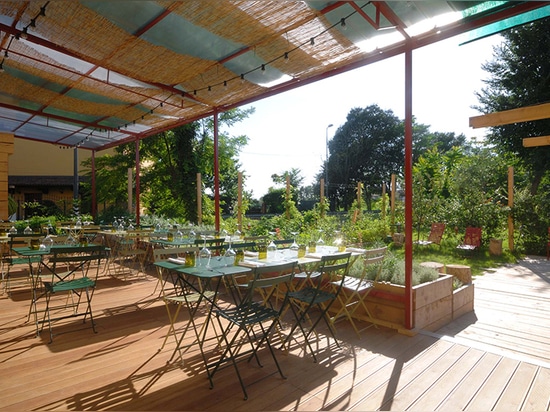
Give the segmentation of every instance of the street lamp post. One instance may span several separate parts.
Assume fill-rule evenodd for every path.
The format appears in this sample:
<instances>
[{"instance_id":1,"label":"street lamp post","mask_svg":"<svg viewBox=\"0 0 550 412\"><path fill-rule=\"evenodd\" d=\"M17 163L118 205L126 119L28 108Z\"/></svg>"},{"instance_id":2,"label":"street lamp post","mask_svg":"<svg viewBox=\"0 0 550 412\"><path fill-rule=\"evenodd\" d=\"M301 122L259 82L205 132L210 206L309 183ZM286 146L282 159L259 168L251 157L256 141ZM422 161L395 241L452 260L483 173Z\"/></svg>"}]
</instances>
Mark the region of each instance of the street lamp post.
<instances>
[{"instance_id":1,"label":"street lamp post","mask_svg":"<svg viewBox=\"0 0 550 412\"><path fill-rule=\"evenodd\" d=\"M326 128L326 158L325 163L326 161L325 168L325 196L328 200L328 129L331 127L333 127L333 124L329 124Z\"/></svg>"}]
</instances>

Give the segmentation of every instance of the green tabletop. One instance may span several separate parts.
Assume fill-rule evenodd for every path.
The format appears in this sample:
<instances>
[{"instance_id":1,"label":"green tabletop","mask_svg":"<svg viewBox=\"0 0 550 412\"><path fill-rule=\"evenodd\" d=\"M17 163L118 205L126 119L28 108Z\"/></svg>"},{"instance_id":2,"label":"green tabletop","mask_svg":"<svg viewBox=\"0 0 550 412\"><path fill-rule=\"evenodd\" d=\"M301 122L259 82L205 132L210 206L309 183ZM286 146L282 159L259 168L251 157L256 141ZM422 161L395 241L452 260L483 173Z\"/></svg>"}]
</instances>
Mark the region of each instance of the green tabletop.
<instances>
[{"instance_id":1,"label":"green tabletop","mask_svg":"<svg viewBox=\"0 0 550 412\"><path fill-rule=\"evenodd\" d=\"M191 267L169 261L162 261L154 263L156 266L182 273L202 278L210 278L249 273L252 269L241 266L226 266L226 258L222 257L213 257L210 262L210 268L205 267L200 265L199 259L197 259L197 266Z\"/></svg>"},{"instance_id":2,"label":"green tabletop","mask_svg":"<svg viewBox=\"0 0 550 412\"><path fill-rule=\"evenodd\" d=\"M42 249L34 250L29 247L19 247L13 248L13 251L22 256L40 256L52 254L55 252L62 253L74 253L90 251L104 249L103 245L93 244L89 244L85 246L54 245L48 250Z\"/></svg>"}]
</instances>

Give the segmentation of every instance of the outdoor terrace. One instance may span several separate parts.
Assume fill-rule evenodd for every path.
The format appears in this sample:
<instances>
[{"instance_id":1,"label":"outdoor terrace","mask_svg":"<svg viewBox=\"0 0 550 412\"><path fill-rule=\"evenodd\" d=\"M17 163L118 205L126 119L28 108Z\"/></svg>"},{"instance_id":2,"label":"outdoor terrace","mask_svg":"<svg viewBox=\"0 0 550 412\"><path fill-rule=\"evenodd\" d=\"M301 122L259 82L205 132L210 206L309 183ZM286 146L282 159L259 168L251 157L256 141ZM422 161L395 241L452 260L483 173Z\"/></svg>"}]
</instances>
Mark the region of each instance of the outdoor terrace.
<instances>
[{"instance_id":1,"label":"outdoor terrace","mask_svg":"<svg viewBox=\"0 0 550 412\"><path fill-rule=\"evenodd\" d=\"M475 280L475 311L458 319L435 333L419 331L412 337L382 327L367 329L359 340L347 322L338 323L337 330L342 346L341 350L321 339L317 364L296 343L288 354L281 353L278 358L288 379L281 380L268 354L263 353L264 366L261 370L254 362L242 367L243 378L248 385L249 399L245 401L234 370L227 367L214 377L214 389L210 388L196 347L184 354L184 362L167 363L174 347L172 340L159 352L168 324L166 311L155 290L157 282L153 267L149 268L147 276L114 278L104 273L99 279L93 301L98 333L88 329L56 336L50 345L48 332L36 337L34 324L26 322L31 293L25 289L0 297L0 373L2 384L0 407L4 410L345 410L549 410L550 404L550 339L547 332L550 326L550 263L540 257L490 271Z\"/></svg>"}]
</instances>

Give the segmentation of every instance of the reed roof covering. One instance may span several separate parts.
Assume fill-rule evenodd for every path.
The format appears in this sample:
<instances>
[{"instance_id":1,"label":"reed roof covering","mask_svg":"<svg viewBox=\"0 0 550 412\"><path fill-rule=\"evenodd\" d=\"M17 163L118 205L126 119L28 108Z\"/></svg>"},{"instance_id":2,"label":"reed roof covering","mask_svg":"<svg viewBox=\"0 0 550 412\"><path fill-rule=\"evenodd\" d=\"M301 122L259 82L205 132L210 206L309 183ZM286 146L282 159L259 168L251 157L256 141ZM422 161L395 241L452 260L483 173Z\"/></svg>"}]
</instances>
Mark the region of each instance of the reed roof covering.
<instances>
[{"instance_id":1,"label":"reed roof covering","mask_svg":"<svg viewBox=\"0 0 550 412\"><path fill-rule=\"evenodd\" d=\"M13 133L16 137L43 141L62 146L101 150L158 133L192 121L355 68L468 31L478 37L541 17L548 9L548 2L468 1L350 1L228 1L212 0L190 1L37 1L0 1L0 132ZM365 79L365 91L372 80Z\"/></svg>"}]
</instances>

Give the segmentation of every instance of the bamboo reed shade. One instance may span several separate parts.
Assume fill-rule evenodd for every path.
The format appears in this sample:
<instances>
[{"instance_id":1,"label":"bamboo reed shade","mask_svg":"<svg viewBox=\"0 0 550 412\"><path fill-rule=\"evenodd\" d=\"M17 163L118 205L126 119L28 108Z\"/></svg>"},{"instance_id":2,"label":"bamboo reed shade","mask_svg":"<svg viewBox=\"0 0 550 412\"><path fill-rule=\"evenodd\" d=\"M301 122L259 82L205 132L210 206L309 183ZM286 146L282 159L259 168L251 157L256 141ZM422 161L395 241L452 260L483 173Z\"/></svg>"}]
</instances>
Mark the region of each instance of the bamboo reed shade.
<instances>
[{"instance_id":1,"label":"bamboo reed shade","mask_svg":"<svg viewBox=\"0 0 550 412\"><path fill-rule=\"evenodd\" d=\"M28 2L0 2L0 39L0 116L2 128L18 137L41 140L57 144L100 150L145 137L242 104L342 71L370 63L402 52L408 26L445 13L469 8L468 2L440 2L436 7L423 2L366 2L230 1L208 0L190 1L88 2L35 0ZM367 51L360 44L388 34L376 31L373 20L382 26L401 25L391 30L398 40L381 50ZM495 1L475 4L487 25L491 11L514 9L516 4L496 5ZM446 35L441 31L425 35L440 39ZM469 28L475 20L476 11L469 14ZM365 79L364 89L368 90L368 83L379 79ZM347 30L339 26L342 19L347 21ZM327 91L327 96L334 95L346 91ZM410 47L418 47L420 43L409 42ZM458 32L456 23L452 30L453 35ZM542 7L529 3L528 8Z\"/></svg>"}]
</instances>

